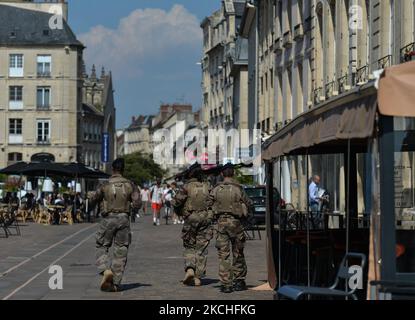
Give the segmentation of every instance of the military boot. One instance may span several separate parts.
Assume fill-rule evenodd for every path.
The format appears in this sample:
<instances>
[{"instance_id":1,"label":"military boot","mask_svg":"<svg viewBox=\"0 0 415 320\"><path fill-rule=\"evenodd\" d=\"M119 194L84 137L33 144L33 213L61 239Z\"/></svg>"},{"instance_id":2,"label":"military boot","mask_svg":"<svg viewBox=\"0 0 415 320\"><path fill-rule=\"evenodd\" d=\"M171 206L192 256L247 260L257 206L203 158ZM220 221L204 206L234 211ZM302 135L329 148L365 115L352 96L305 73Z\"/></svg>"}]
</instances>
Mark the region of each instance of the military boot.
<instances>
[{"instance_id":1,"label":"military boot","mask_svg":"<svg viewBox=\"0 0 415 320\"><path fill-rule=\"evenodd\" d=\"M114 287L113 280L113 274L111 270L106 270L103 275L103 279L102 279L100 287L102 291L108 292L112 292L110 290Z\"/></svg>"},{"instance_id":2,"label":"military boot","mask_svg":"<svg viewBox=\"0 0 415 320\"><path fill-rule=\"evenodd\" d=\"M233 288L229 286L226 286L222 285L220 289L221 292L224 293L229 294L233 292Z\"/></svg>"},{"instance_id":3,"label":"military boot","mask_svg":"<svg viewBox=\"0 0 415 320\"><path fill-rule=\"evenodd\" d=\"M247 289L245 281L241 280L239 280L235 282L233 286L233 290L238 292L242 291L246 291Z\"/></svg>"},{"instance_id":4,"label":"military boot","mask_svg":"<svg viewBox=\"0 0 415 320\"><path fill-rule=\"evenodd\" d=\"M122 291L120 286L114 285L112 285L107 292L109 292L113 293Z\"/></svg>"},{"instance_id":5,"label":"military boot","mask_svg":"<svg viewBox=\"0 0 415 320\"><path fill-rule=\"evenodd\" d=\"M199 287L203 285L202 284L201 279L197 278L195 278L194 281L194 285L195 287Z\"/></svg>"},{"instance_id":6,"label":"military boot","mask_svg":"<svg viewBox=\"0 0 415 320\"><path fill-rule=\"evenodd\" d=\"M189 268L190 269L187 269L185 277L183 281L183 284L189 286L195 285L195 273L193 269Z\"/></svg>"}]
</instances>

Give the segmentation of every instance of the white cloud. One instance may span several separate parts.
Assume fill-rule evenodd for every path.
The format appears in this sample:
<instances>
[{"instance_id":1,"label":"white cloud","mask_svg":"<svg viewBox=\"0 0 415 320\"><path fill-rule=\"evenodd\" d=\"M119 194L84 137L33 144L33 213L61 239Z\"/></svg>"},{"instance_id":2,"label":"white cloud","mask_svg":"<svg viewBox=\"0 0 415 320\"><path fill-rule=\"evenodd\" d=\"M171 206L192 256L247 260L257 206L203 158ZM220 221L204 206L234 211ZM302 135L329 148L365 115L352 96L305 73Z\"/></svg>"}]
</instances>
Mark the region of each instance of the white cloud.
<instances>
[{"instance_id":1,"label":"white cloud","mask_svg":"<svg viewBox=\"0 0 415 320\"><path fill-rule=\"evenodd\" d=\"M168 56L171 50L181 49L186 50L199 48L202 40L202 34L197 17L191 13L181 5L174 5L169 12L159 9L138 9L134 11L128 16L121 19L117 29L110 29L101 25L91 28L90 31L78 37L87 47L85 54L87 64L104 65L115 72L135 76L140 74L140 64L146 63L150 59L164 55Z\"/></svg>"}]
</instances>

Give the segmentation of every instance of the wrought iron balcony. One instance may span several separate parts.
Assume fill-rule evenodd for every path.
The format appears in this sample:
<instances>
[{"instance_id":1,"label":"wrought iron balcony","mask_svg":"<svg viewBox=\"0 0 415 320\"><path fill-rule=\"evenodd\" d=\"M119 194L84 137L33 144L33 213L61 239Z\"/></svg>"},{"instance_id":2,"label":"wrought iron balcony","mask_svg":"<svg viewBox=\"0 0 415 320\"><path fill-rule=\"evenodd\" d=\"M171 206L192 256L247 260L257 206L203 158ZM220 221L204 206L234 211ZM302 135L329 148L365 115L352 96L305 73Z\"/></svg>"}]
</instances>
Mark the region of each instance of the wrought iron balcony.
<instances>
[{"instance_id":1,"label":"wrought iron balcony","mask_svg":"<svg viewBox=\"0 0 415 320\"><path fill-rule=\"evenodd\" d=\"M325 101L326 97L324 94L324 92L323 87L316 88L318 89L313 90L313 94L314 104L318 104L324 101Z\"/></svg>"},{"instance_id":2,"label":"wrought iron balcony","mask_svg":"<svg viewBox=\"0 0 415 320\"><path fill-rule=\"evenodd\" d=\"M391 66L392 64L392 55L388 55L382 58L377 61L378 67L378 69L384 69Z\"/></svg>"},{"instance_id":3,"label":"wrought iron balcony","mask_svg":"<svg viewBox=\"0 0 415 320\"><path fill-rule=\"evenodd\" d=\"M408 62L414 60L415 54L415 43L412 43L402 48L401 49L400 51L401 63Z\"/></svg>"},{"instance_id":4,"label":"wrought iron balcony","mask_svg":"<svg viewBox=\"0 0 415 320\"><path fill-rule=\"evenodd\" d=\"M339 93L343 93L351 89L349 78L349 77L350 76L346 75L341 77L337 80L337 85L339 92Z\"/></svg>"},{"instance_id":5,"label":"wrought iron balcony","mask_svg":"<svg viewBox=\"0 0 415 320\"><path fill-rule=\"evenodd\" d=\"M355 82L354 84L357 85L361 85L369 81L369 66L367 65L357 69L356 73Z\"/></svg>"},{"instance_id":6,"label":"wrought iron balcony","mask_svg":"<svg viewBox=\"0 0 415 320\"><path fill-rule=\"evenodd\" d=\"M325 85L325 95L327 99L328 99L334 96L338 95L337 86L337 81L333 81L328 83Z\"/></svg>"}]
</instances>

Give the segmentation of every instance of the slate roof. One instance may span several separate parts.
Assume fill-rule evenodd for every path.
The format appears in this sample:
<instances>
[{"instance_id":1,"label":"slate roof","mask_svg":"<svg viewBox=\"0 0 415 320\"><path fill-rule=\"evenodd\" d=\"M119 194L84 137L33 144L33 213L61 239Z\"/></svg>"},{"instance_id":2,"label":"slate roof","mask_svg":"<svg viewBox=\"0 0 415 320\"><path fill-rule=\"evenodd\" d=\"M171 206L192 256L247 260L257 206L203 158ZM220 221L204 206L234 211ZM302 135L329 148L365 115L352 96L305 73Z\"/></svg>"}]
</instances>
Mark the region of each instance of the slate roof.
<instances>
[{"instance_id":1,"label":"slate roof","mask_svg":"<svg viewBox=\"0 0 415 320\"><path fill-rule=\"evenodd\" d=\"M0 5L0 45L42 45L40 46L54 45L83 46L83 44L78 40L66 21L63 22L63 29L52 30L49 26L49 21L53 15L48 13L9 6L7 5Z\"/></svg>"}]
</instances>

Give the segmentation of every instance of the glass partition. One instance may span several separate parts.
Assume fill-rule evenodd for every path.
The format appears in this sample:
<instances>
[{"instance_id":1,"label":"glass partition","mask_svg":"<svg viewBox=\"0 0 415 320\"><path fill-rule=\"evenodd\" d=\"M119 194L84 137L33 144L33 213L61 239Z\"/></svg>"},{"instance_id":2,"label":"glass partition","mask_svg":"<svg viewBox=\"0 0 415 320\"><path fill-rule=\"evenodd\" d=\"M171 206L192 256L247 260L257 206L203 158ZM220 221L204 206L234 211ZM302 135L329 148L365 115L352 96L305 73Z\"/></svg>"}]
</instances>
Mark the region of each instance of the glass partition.
<instances>
[{"instance_id":1,"label":"glass partition","mask_svg":"<svg viewBox=\"0 0 415 320\"><path fill-rule=\"evenodd\" d=\"M395 138L394 177L394 195L391 195L394 203L395 210L396 232L396 267L397 273L415 273L415 177L414 173L415 159L415 119L399 118L395 118L394 122Z\"/></svg>"}]
</instances>

